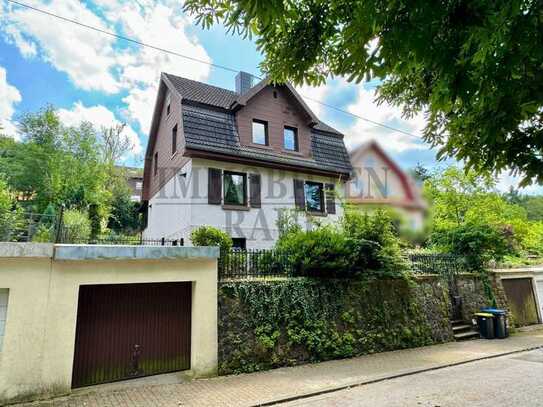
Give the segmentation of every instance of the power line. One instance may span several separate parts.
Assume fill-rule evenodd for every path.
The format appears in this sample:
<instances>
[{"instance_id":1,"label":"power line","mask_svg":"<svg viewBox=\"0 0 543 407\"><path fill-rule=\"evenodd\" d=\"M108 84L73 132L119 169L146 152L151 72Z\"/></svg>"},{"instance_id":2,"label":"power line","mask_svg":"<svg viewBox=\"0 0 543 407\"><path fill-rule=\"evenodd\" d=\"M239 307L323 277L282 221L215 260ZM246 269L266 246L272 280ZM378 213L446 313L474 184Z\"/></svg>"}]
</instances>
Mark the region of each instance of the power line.
<instances>
[{"instance_id":1,"label":"power line","mask_svg":"<svg viewBox=\"0 0 543 407\"><path fill-rule=\"evenodd\" d=\"M195 62L205 64L216 68L235 73L238 73L240 70L202 60L170 50L143 42L96 27L65 17L53 13L15 0L6 0L6 1L51 17L89 29L99 33L142 46L182 58ZM354 117L380 127L419 139L420 137L408 132L367 118L307 96L302 94L303 97L309 100L331 109ZM258 79L263 79L256 75L250 74Z\"/></svg>"},{"instance_id":2,"label":"power line","mask_svg":"<svg viewBox=\"0 0 543 407\"><path fill-rule=\"evenodd\" d=\"M196 62L212 66L221 69L236 73L240 71L239 70L195 58L173 51L149 44L124 36L96 27L82 23L78 21L55 14L14 0L6 0L6 1L35 11L61 20L72 23L77 25L103 34L136 44L145 47L190 60Z\"/></svg>"}]
</instances>

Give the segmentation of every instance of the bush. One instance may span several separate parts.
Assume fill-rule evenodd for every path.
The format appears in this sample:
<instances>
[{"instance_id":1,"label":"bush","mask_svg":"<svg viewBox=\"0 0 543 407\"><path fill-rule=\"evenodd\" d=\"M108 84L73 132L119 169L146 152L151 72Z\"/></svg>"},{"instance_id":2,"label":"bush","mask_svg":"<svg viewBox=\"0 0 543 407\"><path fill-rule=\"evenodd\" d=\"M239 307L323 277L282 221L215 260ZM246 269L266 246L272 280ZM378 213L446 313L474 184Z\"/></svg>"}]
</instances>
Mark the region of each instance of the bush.
<instances>
[{"instance_id":1,"label":"bush","mask_svg":"<svg viewBox=\"0 0 543 407\"><path fill-rule=\"evenodd\" d=\"M355 242L355 247L357 251L355 257L356 261L354 265L355 269L363 271L376 277L388 277L392 278L401 276L409 267L400 250L400 241L396 235L389 215L384 210L378 210L371 214L365 213L363 214L357 211L346 211L342 221L342 227L347 237Z\"/></svg>"},{"instance_id":2,"label":"bush","mask_svg":"<svg viewBox=\"0 0 543 407\"><path fill-rule=\"evenodd\" d=\"M228 234L223 231L213 227L209 226L201 226L191 231L191 241L194 246L219 246L222 253L223 252L228 252L232 247L232 240Z\"/></svg>"},{"instance_id":3,"label":"bush","mask_svg":"<svg viewBox=\"0 0 543 407\"><path fill-rule=\"evenodd\" d=\"M346 238L344 234L340 231L336 230L329 226L324 226L311 231L292 231L279 240L276 247L279 252L287 253L287 257L288 261L291 265L295 275L317 277L346 277L356 272L353 268L354 259L353 254L355 251L354 242Z\"/></svg>"},{"instance_id":4,"label":"bush","mask_svg":"<svg viewBox=\"0 0 543 407\"><path fill-rule=\"evenodd\" d=\"M466 260L468 266L474 270L482 270L491 260L500 261L504 256L510 252L510 245L507 232L486 224L468 224L464 223L453 228L435 231L432 235L432 243L439 249L458 255L463 256Z\"/></svg>"},{"instance_id":5,"label":"bush","mask_svg":"<svg viewBox=\"0 0 543 407\"><path fill-rule=\"evenodd\" d=\"M293 230L279 238L275 248L282 253L287 253L289 262L296 275L315 277L348 278L354 277L379 278L393 278L402 277L404 272L408 267L400 251L399 240L394 234L392 224L389 217L382 211L377 211L372 215L355 212L346 212L339 228L335 228L331 226L322 226L310 231Z\"/></svg>"},{"instance_id":6,"label":"bush","mask_svg":"<svg viewBox=\"0 0 543 407\"><path fill-rule=\"evenodd\" d=\"M90 237L91 231L91 223L86 212L73 209L65 210L63 217L62 238L62 242L69 243L87 243Z\"/></svg>"}]
</instances>

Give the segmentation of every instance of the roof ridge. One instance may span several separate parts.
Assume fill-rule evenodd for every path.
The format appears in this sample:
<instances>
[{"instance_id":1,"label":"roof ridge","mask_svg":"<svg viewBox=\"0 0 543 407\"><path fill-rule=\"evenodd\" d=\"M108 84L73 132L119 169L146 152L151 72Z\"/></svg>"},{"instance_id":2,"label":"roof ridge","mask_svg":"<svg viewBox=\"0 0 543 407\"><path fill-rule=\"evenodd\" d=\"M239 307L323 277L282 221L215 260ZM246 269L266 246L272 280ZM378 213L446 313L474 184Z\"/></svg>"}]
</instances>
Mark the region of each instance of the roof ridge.
<instances>
[{"instance_id":1,"label":"roof ridge","mask_svg":"<svg viewBox=\"0 0 543 407\"><path fill-rule=\"evenodd\" d=\"M209 84L205 82L199 81L192 79L172 74L165 72L163 72L164 75L178 79L182 79L183 80L188 81L213 88L223 91L229 92L233 94L234 95L238 95L238 93L232 90L218 86Z\"/></svg>"}]
</instances>

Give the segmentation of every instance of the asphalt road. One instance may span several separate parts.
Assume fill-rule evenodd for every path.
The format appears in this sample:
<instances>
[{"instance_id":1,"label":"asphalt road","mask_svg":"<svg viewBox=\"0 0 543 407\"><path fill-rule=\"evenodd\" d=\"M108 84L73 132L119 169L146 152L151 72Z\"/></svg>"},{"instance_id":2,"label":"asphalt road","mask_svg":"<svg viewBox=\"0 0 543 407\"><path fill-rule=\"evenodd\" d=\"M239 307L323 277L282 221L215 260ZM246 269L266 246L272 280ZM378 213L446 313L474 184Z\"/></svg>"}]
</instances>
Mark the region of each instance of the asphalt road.
<instances>
[{"instance_id":1,"label":"asphalt road","mask_svg":"<svg viewBox=\"0 0 543 407\"><path fill-rule=\"evenodd\" d=\"M282 406L328 407L333 406L369 406L373 407L382 406L393 407L397 406L436 407L465 406L490 406L494 407L509 406L519 407L532 406L543 406L543 349L515 354L417 374L353 388L284 404Z\"/></svg>"}]
</instances>

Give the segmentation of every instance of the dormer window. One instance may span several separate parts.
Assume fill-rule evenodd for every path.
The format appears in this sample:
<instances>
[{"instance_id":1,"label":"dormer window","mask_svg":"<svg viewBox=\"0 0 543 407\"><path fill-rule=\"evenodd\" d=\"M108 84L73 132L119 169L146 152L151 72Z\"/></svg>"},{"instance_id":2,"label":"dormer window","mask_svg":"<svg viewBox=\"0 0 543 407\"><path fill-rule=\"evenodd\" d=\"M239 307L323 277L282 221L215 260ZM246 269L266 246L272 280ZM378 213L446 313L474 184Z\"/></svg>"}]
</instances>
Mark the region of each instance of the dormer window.
<instances>
[{"instance_id":1,"label":"dormer window","mask_svg":"<svg viewBox=\"0 0 543 407\"><path fill-rule=\"evenodd\" d=\"M252 143L262 145L268 145L268 129L267 122L265 121L254 119L252 123Z\"/></svg>"},{"instance_id":2,"label":"dormer window","mask_svg":"<svg viewBox=\"0 0 543 407\"><path fill-rule=\"evenodd\" d=\"M284 148L285 150L294 151L298 151L298 139L297 128L285 126L284 129Z\"/></svg>"}]
</instances>

